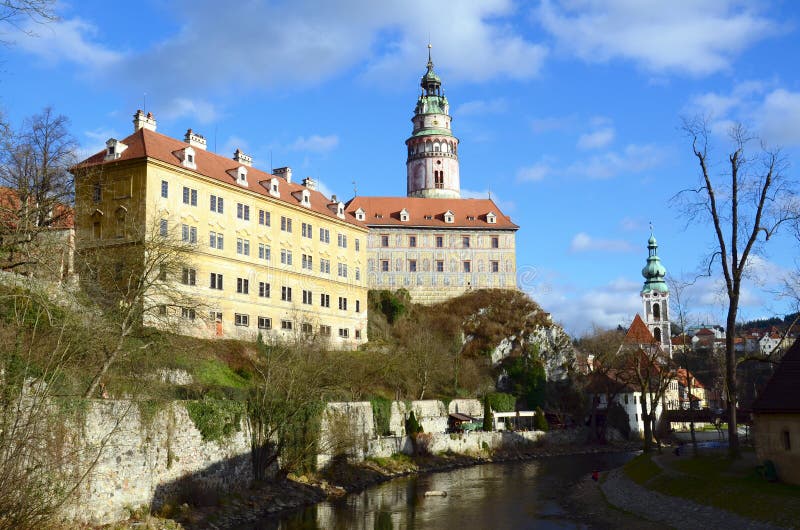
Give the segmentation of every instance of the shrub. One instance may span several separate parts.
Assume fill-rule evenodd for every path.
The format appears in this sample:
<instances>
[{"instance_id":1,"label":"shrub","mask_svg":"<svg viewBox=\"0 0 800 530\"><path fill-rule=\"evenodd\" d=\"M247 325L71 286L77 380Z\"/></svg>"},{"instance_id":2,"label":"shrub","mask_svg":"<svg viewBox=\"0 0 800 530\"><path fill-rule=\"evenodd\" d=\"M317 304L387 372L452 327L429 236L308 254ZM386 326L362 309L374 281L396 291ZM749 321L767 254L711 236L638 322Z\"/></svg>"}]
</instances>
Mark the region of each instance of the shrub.
<instances>
[{"instance_id":1,"label":"shrub","mask_svg":"<svg viewBox=\"0 0 800 530\"><path fill-rule=\"evenodd\" d=\"M405 426L407 435L413 437L423 432L424 432L422 427L416 418L415 414L412 409L406 421Z\"/></svg>"},{"instance_id":2,"label":"shrub","mask_svg":"<svg viewBox=\"0 0 800 530\"><path fill-rule=\"evenodd\" d=\"M390 435L391 400L377 395L369 400L371 404L372 408L375 425L376 434L380 436Z\"/></svg>"},{"instance_id":3,"label":"shrub","mask_svg":"<svg viewBox=\"0 0 800 530\"><path fill-rule=\"evenodd\" d=\"M201 434L204 441L218 441L231 435L239 430L245 406L240 402L206 396L202 400L186 402L186 408L193 422Z\"/></svg>"},{"instance_id":4,"label":"shrub","mask_svg":"<svg viewBox=\"0 0 800 530\"><path fill-rule=\"evenodd\" d=\"M534 426L535 430L542 431L549 431L549 426L545 414L541 407L537 407L535 412L534 421Z\"/></svg>"},{"instance_id":5,"label":"shrub","mask_svg":"<svg viewBox=\"0 0 800 530\"><path fill-rule=\"evenodd\" d=\"M492 392L487 395L488 402L492 410L499 412L512 412L515 410L516 402L516 397L511 394L499 392Z\"/></svg>"}]
</instances>

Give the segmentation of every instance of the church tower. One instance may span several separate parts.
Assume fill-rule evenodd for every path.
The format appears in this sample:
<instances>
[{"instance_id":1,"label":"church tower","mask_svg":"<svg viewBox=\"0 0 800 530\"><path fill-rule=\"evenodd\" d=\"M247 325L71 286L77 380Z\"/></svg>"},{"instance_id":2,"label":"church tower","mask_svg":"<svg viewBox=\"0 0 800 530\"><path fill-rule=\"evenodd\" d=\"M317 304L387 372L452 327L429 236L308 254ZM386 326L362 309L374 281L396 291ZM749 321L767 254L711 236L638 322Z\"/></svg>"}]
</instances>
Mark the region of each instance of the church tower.
<instances>
[{"instance_id":1,"label":"church tower","mask_svg":"<svg viewBox=\"0 0 800 530\"><path fill-rule=\"evenodd\" d=\"M645 280L641 293L644 309L644 321L653 335L661 344L663 350L671 356L671 333L668 308L669 304L669 290L665 281L666 271L657 254L658 245L651 228L651 233L648 243L648 256L646 265L642 270L642 274Z\"/></svg>"},{"instance_id":2,"label":"church tower","mask_svg":"<svg viewBox=\"0 0 800 530\"><path fill-rule=\"evenodd\" d=\"M422 92L419 96L412 121L413 125L412 135L406 141L408 154L407 161L407 196L412 197L449 198L460 198L458 147L459 140L452 135L448 101L442 91L440 78L434 71L431 56L431 45L428 44L429 56L426 73L421 79Z\"/></svg>"}]
</instances>

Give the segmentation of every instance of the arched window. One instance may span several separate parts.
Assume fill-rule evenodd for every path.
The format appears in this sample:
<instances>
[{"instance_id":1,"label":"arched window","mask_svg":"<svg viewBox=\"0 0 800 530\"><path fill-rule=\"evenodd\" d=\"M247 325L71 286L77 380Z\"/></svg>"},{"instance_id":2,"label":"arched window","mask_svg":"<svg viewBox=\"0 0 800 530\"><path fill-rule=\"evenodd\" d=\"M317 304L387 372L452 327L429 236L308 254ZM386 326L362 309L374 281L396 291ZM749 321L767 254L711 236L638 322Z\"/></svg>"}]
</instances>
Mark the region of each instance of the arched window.
<instances>
[{"instance_id":1,"label":"arched window","mask_svg":"<svg viewBox=\"0 0 800 530\"><path fill-rule=\"evenodd\" d=\"M655 328L654 331L654 336L657 342L661 343L662 339L661 330L660 328Z\"/></svg>"},{"instance_id":2,"label":"arched window","mask_svg":"<svg viewBox=\"0 0 800 530\"><path fill-rule=\"evenodd\" d=\"M653 306L653 314L654 320L658 321L661 320L660 307L659 303L654 303Z\"/></svg>"}]
</instances>

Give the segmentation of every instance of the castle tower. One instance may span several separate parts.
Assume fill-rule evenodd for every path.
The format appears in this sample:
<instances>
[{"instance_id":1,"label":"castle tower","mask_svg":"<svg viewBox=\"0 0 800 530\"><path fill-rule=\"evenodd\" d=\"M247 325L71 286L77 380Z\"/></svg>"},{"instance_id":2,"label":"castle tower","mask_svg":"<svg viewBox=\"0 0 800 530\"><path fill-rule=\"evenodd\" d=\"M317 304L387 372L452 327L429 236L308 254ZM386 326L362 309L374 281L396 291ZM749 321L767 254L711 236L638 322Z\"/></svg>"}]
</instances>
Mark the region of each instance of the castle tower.
<instances>
[{"instance_id":1,"label":"castle tower","mask_svg":"<svg viewBox=\"0 0 800 530\"><path fill-rule=\"evenodd\" d=\"M460 198L458 147L459 140L452 135L448 101L442 90L440 77L434 72L429 43L429 57L426 74L421 78L421 91L412 120L413 128L412 135L406 141L408 153L407 162L407 193L408 197Z\"/></svg>"},{"instance_id":2,"label":"castle tower","mask_svg":"<svg viewBox=\"0 0 800 530\"><path fill-rule=\"evenodd\" d=\"M642 274L645 280L642 290L640 294L643 302L644 320L654 337L661 343L663 350L671 356L671 333L668 308L669 304L669 290L665 281L666 271L657 254L658 244L652 232L648 241L648 256L646 265L642 270Z\"/></svg>"}]
</instances>

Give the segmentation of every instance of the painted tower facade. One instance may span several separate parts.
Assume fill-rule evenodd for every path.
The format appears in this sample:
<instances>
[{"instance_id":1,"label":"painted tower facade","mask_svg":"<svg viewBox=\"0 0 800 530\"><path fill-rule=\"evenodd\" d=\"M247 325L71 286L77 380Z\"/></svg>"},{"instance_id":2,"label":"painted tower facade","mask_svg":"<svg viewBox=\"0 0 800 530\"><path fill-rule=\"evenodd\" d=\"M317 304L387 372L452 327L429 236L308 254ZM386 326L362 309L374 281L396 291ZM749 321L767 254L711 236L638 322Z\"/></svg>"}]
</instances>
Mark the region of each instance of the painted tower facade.
<instances>
[{"instance_id":1,"label":"painted tower facade","mask_svg":"<svg viewBox=\"0 0 800 530\"><path fill-rule=\"evenodd\" d=\"M448 100L444 95L439 76L435 73L429 46L429 58L426 72L421 79L422 91L418 99L412 120L413 126L412 135L406 140L407 150L407 196L412 197L437 198L460 198L458 147L459 140L452 134Z\"/></svg>"},{"instance_id":2,"label":"painted tower facade","mask_svg":"<svg viewBox=\"0 0 800 530\"><path fill-rule=\"evenodd\" d=\"M671 356L671 328L669 318L669 290L665 278L667 272L657 253L658 245L652 231L648 243L648 256L646 265L642 270L642 274L645 279L641 294L644 312L644 321L656 340L660 342L663 350Z\"/></svg>"}]
</instances>

